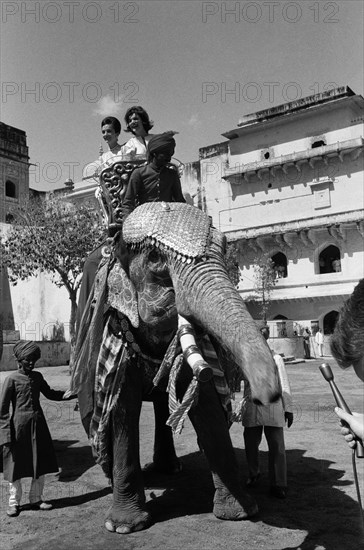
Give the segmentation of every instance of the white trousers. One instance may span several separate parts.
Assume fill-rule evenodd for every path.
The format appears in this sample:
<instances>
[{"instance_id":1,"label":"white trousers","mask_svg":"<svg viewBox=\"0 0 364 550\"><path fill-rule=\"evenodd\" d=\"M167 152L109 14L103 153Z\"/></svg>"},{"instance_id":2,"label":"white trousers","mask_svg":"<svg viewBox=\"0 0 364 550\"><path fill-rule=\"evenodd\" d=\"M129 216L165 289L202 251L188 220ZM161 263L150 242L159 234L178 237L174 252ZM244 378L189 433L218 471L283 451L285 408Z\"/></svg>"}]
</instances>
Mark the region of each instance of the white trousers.
<instances>
[{"instance_id":1,"label":"white trousers","mask_svg":"<svg viewBox=\"0 0 364 550\"><path fill-rule=\"evenodd\" d=\"M36 479L32 479L30 488L29 493L29 503L36 503L42 500L42 496L45 480L45 476L43 475ZM22 496L22 486L21 479L9 483L9 506L20 505L21 500Z\"/></svg>"}]
</instances>

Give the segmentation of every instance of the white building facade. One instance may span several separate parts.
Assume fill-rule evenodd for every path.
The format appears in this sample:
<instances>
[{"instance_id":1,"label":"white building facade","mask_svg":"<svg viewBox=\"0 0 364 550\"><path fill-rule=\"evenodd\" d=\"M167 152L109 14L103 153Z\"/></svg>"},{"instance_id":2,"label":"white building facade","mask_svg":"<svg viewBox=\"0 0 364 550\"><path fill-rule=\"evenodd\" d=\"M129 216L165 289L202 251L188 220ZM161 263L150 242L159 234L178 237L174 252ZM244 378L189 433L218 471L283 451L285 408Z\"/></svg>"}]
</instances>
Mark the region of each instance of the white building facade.
<instances>
[{"instance_id":1,"label":"white building facade","mask_svg":"<svg viewBox=\"0 0 364 550\"><path fill-rule=\"evenodd\" d=\"M200 149L200 186L201 202L217 227L238 247L241 276L239 290L254 318L259 318L259 308L254 296L254 262L261 257L272 258L277 270L277 281L273 291L269 318L273 331L272 336L298 336L306 326L314 333L321 327L326 335L332 332L338 311L364 273L363 107L364 100L346 86L245 116L237 127L222 134L228 141Z\"/></svg>"},{"instance_id":2,"label":"white building facade","mask_svg":"<svg viewBox=\"0 0 364 550\"><path fill-rule=\"evenodd\" d=\"M283 338L302 334L304 328L308 327L314 335L320 326L327 335L332 332L338 311L364 273L363 107L364 100L346 86L245 116L235 128L222 134L226 141L199 149L199 160L185 165L182 186L187 201L203 210L212 217L214 225L226 234L228 241L236 244L239 251L240 282L239 291L254 318L260 319L259 302L254 297L254 263L262 257L272 259L277 268L277 276L268 317L272 337ZM74 201L86 202L98 208L95 193L97 181L94 177L76 184L69 198Z\"/></svg>"}]
</instances>

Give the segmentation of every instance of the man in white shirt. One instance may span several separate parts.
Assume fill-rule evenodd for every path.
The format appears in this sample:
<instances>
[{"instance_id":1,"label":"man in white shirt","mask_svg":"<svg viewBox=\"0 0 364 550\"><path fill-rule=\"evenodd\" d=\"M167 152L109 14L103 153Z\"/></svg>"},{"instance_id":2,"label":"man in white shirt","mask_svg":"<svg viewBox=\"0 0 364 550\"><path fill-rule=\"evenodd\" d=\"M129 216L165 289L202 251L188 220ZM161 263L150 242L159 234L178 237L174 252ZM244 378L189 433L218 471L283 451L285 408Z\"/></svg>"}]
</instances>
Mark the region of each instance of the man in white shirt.
<instances>
[{"instance_id":1,"label":"man in white shirt","mask_svg":"<svg viewBox=\"0 0 364 550\"><path fill-rule=\"evenodd\" d=\"M319 329L315 336L315 341L318 347L319 356L322 357L323 357L323 350L324 338L322 333L322 329Z\"/></svg>"},{"instance_id":2,"label":"man in white shirt","mask_svg":"<svg viewBox=\"0 0 364 550\"><path fill-rule=\"evenodd\" d=\"M258 483L260 477L259 458L259 447L262 438L263 430L267 441L269 452L269 471L270 493L273 497L285 499L287 490L287 469L283 427L287 424L288 428L293 424L292 400L290 386L283 359L279 354L272 353L276 364L282 393L282 398L272 405L257 405L251 399L251 393L249 383L244 380L244 393L245 403L242 413L242 423L244 427L244 436L245 450L249 471L249 477L246 483L246 487L252 487ZM268 340L269 334L269 327L265 326L260 329L263 336Z\"/></svg>"}]
</instances>

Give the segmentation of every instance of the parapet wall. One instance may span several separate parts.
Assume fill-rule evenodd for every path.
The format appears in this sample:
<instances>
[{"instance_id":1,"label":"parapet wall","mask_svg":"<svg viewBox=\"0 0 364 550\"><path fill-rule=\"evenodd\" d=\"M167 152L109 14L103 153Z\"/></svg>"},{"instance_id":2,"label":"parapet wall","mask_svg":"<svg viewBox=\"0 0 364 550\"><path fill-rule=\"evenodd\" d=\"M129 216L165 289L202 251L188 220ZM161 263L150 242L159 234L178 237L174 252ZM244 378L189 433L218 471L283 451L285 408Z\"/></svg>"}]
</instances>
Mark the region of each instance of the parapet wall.
<instances>
[{"instance_id":1,"label":"parapet wall","mask_svg":"<svg viewBox=\"0 0 364 550\"><path fill-rule=\"evenodd\" d=\"M305 355L302 336L295 336L297 337L285 338L269 338L268 342L270 349L276 353L284 355L284 357L293 357L296 359L300 359L305 358ZM319 358L318 353L317 345L315 343L315 339L311 335L310 340L310 350L311 358ZM323 351L324 356L331 356L330 343L329 341L324 342Z\"/></svg>"},{"instance_id":2,"label":"parapet wall","mask_svg":"<svg viewBox=\"0 0 364 550\"><path fill-rule=\"evenodd\" d=\"M60 366L69 364L70 354L70 343L66 342L56 342L42 341L37 343L41 350L41 358L36 362L36 367ZM16 343L4 343L3 352L0 364L0 371L9 371L17 369L17 364L13 354L13 348Z\"/></svg>"}]
</instances>

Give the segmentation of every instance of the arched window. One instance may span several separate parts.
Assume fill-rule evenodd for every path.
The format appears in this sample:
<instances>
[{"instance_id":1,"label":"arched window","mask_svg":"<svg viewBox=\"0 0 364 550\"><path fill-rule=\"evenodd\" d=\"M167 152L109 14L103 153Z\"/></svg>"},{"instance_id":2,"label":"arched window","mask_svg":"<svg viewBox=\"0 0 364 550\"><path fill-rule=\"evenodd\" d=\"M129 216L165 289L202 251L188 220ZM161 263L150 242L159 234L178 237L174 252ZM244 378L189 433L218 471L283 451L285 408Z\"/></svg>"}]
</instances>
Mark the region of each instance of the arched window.
<instances>
[{"instance_id":1,"label":"arched window","mask_svg":"<svg viewBox=\"0 0 364 550\"><path fill-rule=\"evenodd\" d=\"M6 197L15 198L17 198L17 188L15 183L10 180L6 180L5 189Z\"/></svg>"},{"instance_id":2,"label":"arched window","mask_svg":"<svg viewBox=\"0 0 364 550\"><path fill-rule=\"evenodd\" d=\"M333 333L336 322L337 321L338 313L338 312L334 310L326 314L323 320L323 324L324 334L331 334Z\"/></svg>"},{"instance_id":3,"label":"arched window","mask_svg":"<svg viewBox=\"0 0 364 550\"><path fill-rule=\"evenodd\" d=\"M275 320L285 320L289 319L285 316L280 314L278 315L277 315L272 319Z\"/></svg>"},{"instance_id":4,"label":"arched window","mask_svg":"<svg viewBox=\"0 0 364 550\"><path fill-rule=\"evenodd\" d=\"M276 277L279 278L286 278L288 274L287 267L287 258L284 253L278 252L271 258L274 264L274 269L276 273Z\"/></svg>"},{"instance_id":5,"label":"arched window","mask_svg":"<svg viewBox=\"0 0 364 550\"><path fill-rule=\"evenodd\" d=\"M323 250L322 250L319 256L318 262L319 266L319 273L321 274L328 273L341 272L341 262L340 249L334 245L330 245Z\"/></svg>"}]
</instances>

